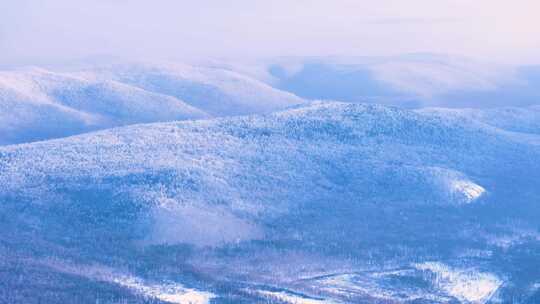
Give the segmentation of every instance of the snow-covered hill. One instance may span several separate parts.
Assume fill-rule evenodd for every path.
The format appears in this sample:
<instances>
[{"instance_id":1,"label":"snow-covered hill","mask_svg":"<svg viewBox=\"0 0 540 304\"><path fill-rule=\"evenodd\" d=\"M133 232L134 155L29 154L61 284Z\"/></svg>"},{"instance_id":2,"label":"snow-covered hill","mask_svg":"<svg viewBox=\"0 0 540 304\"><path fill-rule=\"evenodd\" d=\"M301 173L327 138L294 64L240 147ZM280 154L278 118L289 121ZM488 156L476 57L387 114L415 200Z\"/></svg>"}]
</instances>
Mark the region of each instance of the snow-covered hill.
<instances>
[{"instance_id":1,"label":"snow-covered hill","mask_svg":"<svg viewBox=\"0 0 540 304\"><path fill-rule=\"evenodd\" d=\"M109 299L135 298L131 301L178 299L192 296L217 303L258 303L271 300L276 303L441 302L485 303L510 300L516 294L523 295L524 304L539 298L537 268L540 235L538 229L540 162L540 137L533 132L521 133L496 124L466 112L440 116L440 111L413 111L367 104L315 103L272 114L182 122L135 125L56 140L0 148L0 230L0 254L6 262L0 268L6 275L0 290L8 291L18 287L23 298L25 288L41 288L41 278L47 277L53 286L78 281L73 287L44 294L42 299L67 299L76 291L82 302L99 293ZM535 108L521 110L528 117L534 117Z\"/></svg>"},{"instance_id":2,"label":"snow-covered hill","mask_svg":"<svg viewBox=\"0 0 540 304\"><path fill-rule=\"evenodd\" d=\"M290 93L281 91L259 81L239 73L219 68L203 67L198 67L180 64L153 65L141 64L131 65L120 64L107 67L95 68L90 71L97 75L140 87L150 91L169 95L180 99L191 105L215 116L224 116L263 113L279 110L303 102L300 98Z\"/></svg>"},{"instance_id":3,"label":"snow-covered hill","mask_svg":"<svg viewBox=\"0 0 540 304\"><path fill-rule=\"evenodd\" d=\"M495 127L510 131L526 133L540 134L540 106L531 106L527 107L511 107L488 109L481 110L475 109L458 109L436 108L426 108L419 110L420 112L429 113L443 117L455 116L465 119L473 119Z\"/></svg>"},{"instance_id":4,"label":"snow-covered hill","mask_svg":"<svg viewBox=\"0 0 540 304\"><path fill-rule=\"evenodd\" d=\"M290 92L307 99L325 99L352 102L367 102L405 107L425 107L423 106L485 108L511 106L525 106L540 103L540 94L537 89L540 84L540 66L507 66L464 57L429 53L384 57L305 57L277 58L231 65L221 64L233 70L239 70L271 84L275 87Z\"/></svg>"},{"instance_id":5,"label":"snow-covered hill","mask_svg":"<svg viewBox=\"0 0 540 304\"><path fill-rule=\"evenodd\" d=\"M278 91L260 82L238 74L217 69L197 68L188 66L122 65L81 71L55 72L39 69L0 72L0 145L27 142L67 136L100 129L137 123L154 122L204 118L237 114L262 113L287 107L301 102L301 99L289 93Z\"/></svg>"}]
</instances>

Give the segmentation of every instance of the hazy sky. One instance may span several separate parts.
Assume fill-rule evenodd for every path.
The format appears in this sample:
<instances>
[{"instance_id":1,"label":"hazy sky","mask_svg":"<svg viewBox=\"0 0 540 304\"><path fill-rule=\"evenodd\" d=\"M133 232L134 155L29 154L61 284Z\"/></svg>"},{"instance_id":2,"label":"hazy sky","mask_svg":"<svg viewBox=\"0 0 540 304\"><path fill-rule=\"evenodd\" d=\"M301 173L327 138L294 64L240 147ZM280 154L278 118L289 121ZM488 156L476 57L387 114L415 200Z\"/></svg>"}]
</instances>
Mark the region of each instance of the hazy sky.
<instances>
[{"instance_id":1,"label":"hazy sky","mask_svg":"<svg viewBox=\"0 0 540 304\"><path fill-rule=\"evenodd\" d=\"M228 56L351 55L385 55L415 52L430 52L458 54L505 62L540 63L540 0L380 0L376 1L350 0L177 0L1 0L0 5L0 65L32 64L50 61L58 61L97 55L113 55L132 58L163 59L177 59L187 56Z\"/></svg>"}]
</instances>

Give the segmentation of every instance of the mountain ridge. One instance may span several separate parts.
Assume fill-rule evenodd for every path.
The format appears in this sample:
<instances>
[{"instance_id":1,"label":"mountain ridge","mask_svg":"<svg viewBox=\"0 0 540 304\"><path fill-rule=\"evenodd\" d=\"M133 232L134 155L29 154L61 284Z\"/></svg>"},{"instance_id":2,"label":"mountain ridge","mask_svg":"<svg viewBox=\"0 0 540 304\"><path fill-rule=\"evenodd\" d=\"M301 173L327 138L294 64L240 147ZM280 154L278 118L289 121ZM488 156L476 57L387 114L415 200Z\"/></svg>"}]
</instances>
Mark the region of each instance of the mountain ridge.
<instances>
[{"instance_id":1,"label":"mountain ridge","mask_svg":"<svg viewBox=\"0 0 540 304\"><path fill-rule=\"evenodd\" d=\"M303 101L289 93L281 92L250 78L232 72L183 66L174 68L157 65L134 66L128 65L122 69L114 66L101 71L95 69L88 71L51 72L41 68L35 68L0 72L0 79L0 144L19 143L67 136L95 130L136 123L206 118L220 116L228 116L240 113L248 114L266 112L283 108ZM144 83L125 83L130 79L155 79L151 86L145 89ZM169 92L167 86L172 82L174 88L184 88L178 92ZM166 84L160 87L160 82L163 78ZM112 75L112 70L122 75ZM201 103L195 100L208 100Z\"/></svg>"}]
</instances>

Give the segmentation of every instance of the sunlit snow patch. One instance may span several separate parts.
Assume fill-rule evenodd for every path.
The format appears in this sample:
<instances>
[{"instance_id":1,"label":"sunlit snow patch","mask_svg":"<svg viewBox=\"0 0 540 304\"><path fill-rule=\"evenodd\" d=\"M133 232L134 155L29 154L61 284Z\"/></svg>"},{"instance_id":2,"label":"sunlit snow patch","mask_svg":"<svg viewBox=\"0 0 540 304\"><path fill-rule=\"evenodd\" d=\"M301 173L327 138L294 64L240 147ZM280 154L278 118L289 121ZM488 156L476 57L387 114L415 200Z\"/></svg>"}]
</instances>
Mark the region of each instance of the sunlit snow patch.
<instances>
[{"instance_id":1,"label":"sunlit snow patch","mask_svg":"<svg viewBox=\"0 0 540 304\"><path fill-rule=\"evenodd\" d=\"M432 167L427 169L432 177L435 184L447 195L451 202L459 204L468 204L473 202L480 198L486 191L486 189L469 179L466 175L461 172L446 168Z\"/></svg>"},{"instance_id":2,"label":"sunlit snow patch","mask_svg":"<svg viewBox=\"0 0 540 304\"><path fill-rule=\"evenodd\" d=\"M416 269L405 268L387 271L369 271L354 273L336 274L317 278L315 283L321 290L340 297L344 297L350 299L364 299L369 298L393 302L409 302L417 300L426 300L441 303L451 300L446 296L438 293L436 294L426 290L421 286L424 286L423 279Z\"/></svg>"},{"instance_id":3,"label":"sunlit snow patch","mask_svg":"<svg viewBox=\"0 0 540 304\"><path fill-rule=\"evenodd\" d=\"M311 278L304 280L311 287L333 297L351 299L358 301L369 299L386 302L397 303L408 303L418 301L422 302L427 301L431 303L452 303L456 302L474 304L483 304L494 298L498 290L503 284L502 280L493 274L479 272L473 269L467 269L453 268L438 262L426 262L408 267L378 271L365 271L349 273L340 273Z\"/></svg>"},{"instance_id":4,"label":"sunlit snow patch","mask_svg":"<svg viewBox=\"0 0 540 304\"><path fill-rule=\"evenodd\" d=\"M318 299L308 298L303 296L290 293L283 291L272 291L260 290L256 292L256 293L266 298L273 300L277 300L285 303L296 304L337 304L338 302L331 301L323 299Z\"/></svg>"},{"instance_id":5,"label":"sunlit snow patch","mask_svg":"<svg viewBox=\"0 0 540 304\"><path fill-rule=\"evenodd\" d=\"M467 180L453 180L450 184L450 188L453 193L457 193L461 194L465 203L471 203L482 195L485 191L485 189L479 185Z\"/></svg>"},{"instance_id":6,"label":"sunlit snow patch","mask_svg":"<svg viewBox=\"0 0 540 304\"><path fill-rule=\"evenodd\" d=\"M105 282L119 285L145 297L157 299L166 302L178 304L205 304L209 303L211 299L216 297L213 293L207 292L185 287L179 283L168 281L157 283L150 283L138 277L129 274L119 273L113 269L99 265L74 265L58 260L41 260L39 264L63 273L71 274L84 277L92 280Z\"/></svg>"},{"instance_id":7,"label":"sunlit snow patch","mask_svg":"<svg viewBox=\"0 0 540 304\"><path fill-rule=\"evenodd\" d=\"M483 273L472 270L452 268L439 262L425 262L427 263L416 264L415 267L420 270L429 272L434 274L435 278L433 284L449 295L456 298L461 302L468 303L483 304L490 300L501 286L503 282L496 276L490 273Z\"/></svg>"},{"instance_id":8,"label":"sunlit snow patch","mask_svg":"<svg viewBox=\"0 0 540 304\"><path fill-rule=\"evenodd\" d=\"M211 299L215 297L212 293L186 288L181 285L176 283L154 284L147 284L141 280L134 277L124 276L112 279L113 282L130 289L145 296L159 299L160 300L171 303L184 304L204 304L209 303Z\"/></svg>"}]
</instances>

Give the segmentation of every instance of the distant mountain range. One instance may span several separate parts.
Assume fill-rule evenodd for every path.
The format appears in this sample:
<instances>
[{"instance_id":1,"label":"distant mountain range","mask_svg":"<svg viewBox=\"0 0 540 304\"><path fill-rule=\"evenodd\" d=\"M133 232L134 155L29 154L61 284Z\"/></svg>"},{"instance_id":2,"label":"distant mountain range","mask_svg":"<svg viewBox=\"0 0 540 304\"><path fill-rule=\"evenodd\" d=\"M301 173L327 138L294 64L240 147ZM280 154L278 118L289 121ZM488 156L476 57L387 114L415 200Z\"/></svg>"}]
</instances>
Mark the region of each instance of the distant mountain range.
<instances>
[{"instance_id":1,"label":"distant mountain range","mask_svg":"<svg viewBox=\"0 0 540 304\"><path fill-rule=\"evenodd\" d=\"M215 62L192 65L182 64L148 64L138 63L104 64L94 63L76 68L30 68L0 72L0 145L21 143L62 137L129 124L268 113L315 100L329 100L383 104L407 108L438 107L467 108L487 108L511 106L528 106L540 103L540 67L511 67L478 62L467 58L426 54L395 57L353 58L282 58L230 64Z\"/></svg>"},{"instance_id":2,"label":"distant mountain range","mask_svg":"<svg viewBox=\"0 0 540 304\"><path fill-rule=\"evenodd\" d=\"M391 57L304 57L274 58L266 60L228 65L220 65L233 70L239 70L262 80L277 88L294 93L299 96L308 99L322 99L352 102L368 102L412 108L430 106L454 107L459 108L468 107L477 108L532 105L540 103L540 66L512 66L490 63L464 57L428 53L404 55Z\"/></svg>"},{"instance_id":3,"label":"distant mountain range","mask_svg":"<svg viewBox=\"0 0 540 304\"><path fill-rule=\"evenodd\" d=\"M38 68L22 70L0 72L0 144L12 144L67 136L95 130L136 123L208 118L244 114L265 113L285 108L303 101L299 98L289 93L274 89L264 83L230 71L211 68L200 68L184 65L115 65L67 72L54 72Z\"/></svg>"}]
</instances>

